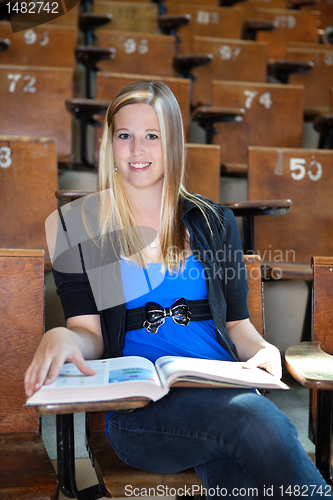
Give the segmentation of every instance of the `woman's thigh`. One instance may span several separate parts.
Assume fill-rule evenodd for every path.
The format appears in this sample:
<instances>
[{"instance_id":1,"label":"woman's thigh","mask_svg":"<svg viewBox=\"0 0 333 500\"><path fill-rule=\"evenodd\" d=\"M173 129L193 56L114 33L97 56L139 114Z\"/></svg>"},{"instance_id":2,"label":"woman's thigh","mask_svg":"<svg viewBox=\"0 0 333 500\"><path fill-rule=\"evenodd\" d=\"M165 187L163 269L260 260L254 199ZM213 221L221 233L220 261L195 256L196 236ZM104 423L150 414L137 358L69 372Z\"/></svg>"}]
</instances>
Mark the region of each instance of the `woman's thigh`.
<instances>
[{"instance_id":1,"label":"woman's thigh","mask_svg":"<svg viewBox=\"0 0 333 500\"><path fill-rule=\"evenodd\" d=\"M260 462L260 457L267 457L271 452L271 443L277 441L282 445L289 440L291 434L295 440L297 433L285 415L278 410L270 401L252 390L232 389L184 389L179 388L171 390L169 394L160 400L145 407L129 413L115 413L108 422L108 433L110 441L120 458L133 466L155 472L170 473L198 466L209 461L219 459L223 452L227 457L230 453L246 460L248 455L256 452L256 462Z\"/></svg>"}]
</instances>

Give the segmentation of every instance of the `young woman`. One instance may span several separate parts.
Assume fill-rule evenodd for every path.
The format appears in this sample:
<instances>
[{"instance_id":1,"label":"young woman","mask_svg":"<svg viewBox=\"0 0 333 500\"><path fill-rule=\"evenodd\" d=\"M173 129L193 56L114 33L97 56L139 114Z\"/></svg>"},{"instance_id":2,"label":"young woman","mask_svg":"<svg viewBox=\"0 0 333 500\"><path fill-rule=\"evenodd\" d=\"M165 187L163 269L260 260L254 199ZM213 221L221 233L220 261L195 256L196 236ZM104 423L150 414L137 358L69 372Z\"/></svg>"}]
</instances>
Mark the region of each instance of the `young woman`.
<instances>
[{"instance_id":1,"label":"young woman","mask_svg":"<svg viewBox=\"0 0 333 500\"><path fill-rule=\"evenodd\" d=\"M82 271L71 269L71 259L67 268L54 266L54 276L67 320L67 328L56 328L46 332L25 377L25 389L28 396L45 384L53 382L65 361L73 361L84 374L92 375L84 359L133 355L141 355L154 361L162 355L174 355L244 362L244 366L258 366L281 378L281 362L278 350L262 338L250 322L246 303L247 287L240 239L234 216L228 208L187 192L184 186L185 145L181 114L173 94L164 83L138 82L126 87L116 95L107 112L99 161L99 186L98 203L83 202L83 226L92 237L90 246L82 237L79 255ZM296 430L284 415L268 400L252 390L234 389L183 389L174 390L157 402L128 413L116 412L108 416L107 431L110 442L121 459L135 467L154 472L170 473L194 467L211 497L218 497L222 487L231 496L242 488L255 492L258 498L269 496L280 498L289 486L287 497L296 497L310 485L316 486L308 492L315 498L331 495L329 488L299 443ZM99 267L91 255L97 248L101 255ZM65 225L70 238L71 223L65 216ZM162 313L162 317L155 314L156 302Z\"/></svg>"}]
</instances>

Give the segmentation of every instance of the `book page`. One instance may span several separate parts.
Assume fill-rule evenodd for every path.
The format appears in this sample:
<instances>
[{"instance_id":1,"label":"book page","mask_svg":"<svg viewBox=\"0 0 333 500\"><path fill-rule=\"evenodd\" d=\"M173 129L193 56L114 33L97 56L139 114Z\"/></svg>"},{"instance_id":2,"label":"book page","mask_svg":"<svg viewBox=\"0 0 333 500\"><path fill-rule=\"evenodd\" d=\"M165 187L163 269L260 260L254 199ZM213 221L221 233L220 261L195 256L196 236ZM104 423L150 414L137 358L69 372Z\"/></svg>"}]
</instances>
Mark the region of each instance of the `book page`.
<instances>
[{"instance_id":1,"label":"book page","mask_svg":"<svg viewBox=\"0 0 333 500\"><path fill-rule=\"evenodd\" d=\"M87 361L88 365L97 372L94 376L83 375L73 363L66 363L57 378L52 384L43 386L25 401L27 405L39 404L92 401L112 400L117 398L132 397L147 397L155 400L165 395L153 363L143 357L131 356L99 360Z\"/></svg>"},{"instance_id":2,"label":"book page","mask_svg":"<svg viewBox=\"0 0 333 500\"><path fill-rule=\"evenodd\" d=\"M92 376L86 376L72 363L65 364L56 380L49 387L71 387L75 388L80 387L85 387L98 386L123 382L134 381L143 382L151 382L160 386L161 385L154 366L149 360L140 357L133 356L129 357L114 358L103 360L95 360L87 361L88 366L97 372Z\"/></svg>"},{"instance_id":3,"label":"book page","mask_svg":"<svg viewBox=\"0 0 333 500\"><path fill-rule=\"evenodd\" d=\"M234 385L245 387L276 389L289 389L286 385L277 378L266 372L258 368L250 368L252 369L243 368L241 362L234 362L196 358L166 356L159 358L156 362L156 367L163 385L170 386L176 380L191 376L194 383L194 377L224 382Z\"/></svg>"}]
</instances>

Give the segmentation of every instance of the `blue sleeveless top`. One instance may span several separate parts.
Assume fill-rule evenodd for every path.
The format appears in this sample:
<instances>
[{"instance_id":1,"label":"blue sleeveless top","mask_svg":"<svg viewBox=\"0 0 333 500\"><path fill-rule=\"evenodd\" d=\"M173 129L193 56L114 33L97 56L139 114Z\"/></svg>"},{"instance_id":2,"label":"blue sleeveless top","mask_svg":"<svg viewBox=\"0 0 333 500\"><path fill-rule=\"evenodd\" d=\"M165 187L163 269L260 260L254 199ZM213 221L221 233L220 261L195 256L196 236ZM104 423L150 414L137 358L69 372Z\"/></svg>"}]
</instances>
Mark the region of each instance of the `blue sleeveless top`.
<instances>
[{"instance_id":1,"label":"blue sleeveless top","mask_svg":"<svg viewBox=\"0 0 333 500\"><path fill-rule=\"evenodd\" d=\"M144 306L149 301L158 302L163 308L168 307L177 299L183 297L188 300L196 300L207 299L207 292L204 268L200 262L192 255L186 259L185 269L181 272L162 273L161 264L157 263L148 264L148 269L142 269L132 262L121 259L121 272L126 303L126 310ZM133 355L145 357L154 362L160 357L168 355L234 361L231 357L216 340L215 328L213 320L197 321L190 321L188 326L176 324L171 317L167 317L156 333L150 333L144 328L126 332L124 345L122 351L123 356L129 356Z\"/></svg>"}]
</instances>

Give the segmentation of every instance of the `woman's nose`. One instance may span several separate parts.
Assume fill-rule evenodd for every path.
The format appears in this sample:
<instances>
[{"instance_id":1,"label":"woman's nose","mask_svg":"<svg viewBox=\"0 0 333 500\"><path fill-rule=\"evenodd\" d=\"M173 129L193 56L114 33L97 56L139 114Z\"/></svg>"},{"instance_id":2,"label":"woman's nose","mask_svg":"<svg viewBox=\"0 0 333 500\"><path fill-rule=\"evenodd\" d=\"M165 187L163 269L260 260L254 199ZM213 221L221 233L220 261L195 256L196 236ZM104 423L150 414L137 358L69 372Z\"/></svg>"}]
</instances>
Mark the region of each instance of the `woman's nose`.
<instances>
[{"instance_id":1,"label":"woman's nose","mask_svg":"<svg viewBox=\"0 0 333 500\"><path fill-rule=\"evenodd\" d=\"M142 139L133 139L132 143L132 147L131 150L132 154L139 155L144 153L144 146L141 140Z\"/></svg>"}]
</instances>

